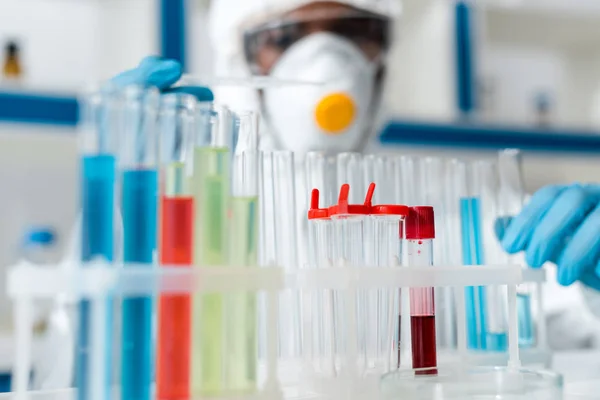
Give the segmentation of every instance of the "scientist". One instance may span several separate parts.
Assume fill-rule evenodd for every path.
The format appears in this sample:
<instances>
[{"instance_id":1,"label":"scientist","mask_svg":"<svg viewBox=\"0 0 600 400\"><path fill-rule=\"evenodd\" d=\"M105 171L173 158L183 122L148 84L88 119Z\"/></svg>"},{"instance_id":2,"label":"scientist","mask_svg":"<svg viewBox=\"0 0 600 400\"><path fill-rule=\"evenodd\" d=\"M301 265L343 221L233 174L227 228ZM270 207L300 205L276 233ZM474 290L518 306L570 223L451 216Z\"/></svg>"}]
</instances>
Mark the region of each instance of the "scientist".
<instances>
[{"instance_id":1,"label":"scientist","mask_svg":"<svg viewBox=\"0 0 600 400\"><path fill-rule=\"evenodd\" d=\"M210 11L210 32L216 53L216 70L220 76L268 75L279 78L333 83L325 87L317 86L309 89L287 88L257 91L252 98L221 97L216 93L220 100L237 108L260 109L268 129L261 139L263 147L284 148L303 154L309 150L342 151L363 151L380 126L382 90L385 86L386 54L391 44L394 1L360 0L318 1L302 0L215 0ZM600 317L600 296L595 294L600 288L600 186L574 184L569 186L548 186L535 193L520 215L514 217L506 229L498 234L504 249L510 253L525 252L527 264L538 269L547 261L557 265L557 281L564 286L581 281L590 306ZM114 77L115 82L122 84L136 83L156 86L162 90L190 93L202 100L213 100L213 93L205 87L170 87L181 77L181 67L176 61L150 57L143 60L137 68ZM571 347L589 346L590 335L582 334ZM569 326L563 334L569 336L569 330L585 331L581 326Z\"/></svg>"}]
</instances>

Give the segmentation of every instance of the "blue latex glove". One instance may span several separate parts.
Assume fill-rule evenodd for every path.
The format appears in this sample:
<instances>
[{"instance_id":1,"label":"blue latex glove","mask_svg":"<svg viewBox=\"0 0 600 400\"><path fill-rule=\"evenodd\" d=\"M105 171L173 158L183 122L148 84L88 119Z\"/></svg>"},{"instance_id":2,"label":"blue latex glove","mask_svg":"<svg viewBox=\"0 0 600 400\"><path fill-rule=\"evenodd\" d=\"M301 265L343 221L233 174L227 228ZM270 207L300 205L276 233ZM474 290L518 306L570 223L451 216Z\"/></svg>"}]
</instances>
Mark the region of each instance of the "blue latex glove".
<instances>
[{"instance_id":1,"label":"blue latex glove","mask_svg":"<svg viewBox=\"0 0 600 400\"><path fill-rule=\"evenodd\" d=\"M162 93L184 93L193 95L200 101L213 101L214 97L212 92L209 88L196 86L184 86L173 88L170 87L178 81L182 74L182 68L180 63L176 61L155 56L150 56L143 59L136 68L121 73L110 81L120 86L124 86L133 84L157 87Z\"/></svg>"},{"instance_id":2,"label":"blue latex glove","mask_svg":"<svg viewBox=\"0 0 600 400\"><path fill-rule=\"evenodd\" d=\"M518 216L508 219L499 219L496 224L496 232L504 249L509 253L526 252L526 261L532 268L539 268L548 261L557 264L557 281L563 285L569 285L578 280L600 291L600 185L584 185L576 184L567 186L548 186L539 190Z\"/></svg>"}]
</instances>

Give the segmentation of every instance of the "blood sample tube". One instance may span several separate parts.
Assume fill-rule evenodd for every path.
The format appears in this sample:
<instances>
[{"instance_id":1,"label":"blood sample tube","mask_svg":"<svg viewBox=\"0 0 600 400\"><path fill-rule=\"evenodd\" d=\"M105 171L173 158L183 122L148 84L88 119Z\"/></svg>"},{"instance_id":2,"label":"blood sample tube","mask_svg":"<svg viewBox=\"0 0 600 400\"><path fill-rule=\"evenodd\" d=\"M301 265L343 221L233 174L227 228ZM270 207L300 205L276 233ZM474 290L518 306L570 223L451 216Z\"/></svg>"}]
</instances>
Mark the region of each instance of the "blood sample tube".
<instances>
[{"instance_id":1,"label":"blood sample tube","mask_svg":"<svg viewBox=\"0 0 600 400\"><path fill-rule=\"evenodd\" d=\"M399 320L400 290L379 289L369 292L368 303L368 309L377 312L369 314L371 318L367 324L367 364L368 368L374 368L385 371L389 371L392 365L398 365L399 359ZM373 262L373 267L396 267L402 264L402 247L405 218L408 214L409 208L403 205L374 205L371 210L372 236L375 247L375 258Z\"/></svg>"},{"instance_id":2,"label":"blood sample tube","mask_svg":"<svg viewBox=\"0 0 600 400\"><path fill-rule=\"evenodd\" d=\"M309 311L311 318L305 322L305 351L309 352L308 356L316 372L332 376L335 372L335 341L336 333L334 329L334 291L326 289L312 293ZM310 207L308 214L308 232L309 268L327 268L332 266L333 252L332 239L333 227L327 208L319 208L319 197L320 193L318 189L312 189Z\"/></svg>"},{"instance_id":3,"label":"blood sample tube","mask_svg":"<svg viewBox=\"0 0 600 400\"><path fill-rule=\"evenodd\" d=\"M434 293L434 287L410 288L411 325L411 341L413 369L425 369L416 374L435 374L437 363L436 336ZM408 259L409 266L416 267L428 267L433 265L433 240L435 236L434 211L433 207L425 206L411 207L406 222L406 232Z\"/></svg>"},{"instance_id":4,"label":"blood sample tube","mask_svg":"<svg viewBox=\"0 0 600 400\"><path fill-rule=\"evenodd\" d=\"M194 215L194 200L191 194L187 176L192 158L194 124L196 111L196 99L192 96L177 94L169 94L162 97L160 111L160 133L159 152L161 164L159 214L159 235L158 254L161 267L187 268L193 263ZM164 400L180 400L188 398L190 393L190 335L191 331L190 314L191 309L190 294L166 294L159 296L156 383L157 398Z\"/></svg>"}]
</instances>

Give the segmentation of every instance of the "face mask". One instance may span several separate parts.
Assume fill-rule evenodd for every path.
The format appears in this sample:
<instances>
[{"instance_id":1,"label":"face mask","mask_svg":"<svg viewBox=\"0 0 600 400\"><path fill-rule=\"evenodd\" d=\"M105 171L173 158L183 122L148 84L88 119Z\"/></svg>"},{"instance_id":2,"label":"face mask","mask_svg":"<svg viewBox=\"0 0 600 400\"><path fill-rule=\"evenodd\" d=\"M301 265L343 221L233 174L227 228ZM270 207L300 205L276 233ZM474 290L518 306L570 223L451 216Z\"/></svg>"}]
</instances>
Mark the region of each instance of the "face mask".
<instances>
[{"instance_id":1,"label":"face mask","mask_svg":"<svg viewBox=\"0 0 600 400\"><path fill-rule=\"evenodd\" d=\"M358 150L363 146L369 133L372 120L376 68L355 45L345 39L330 33L317 33L308 36L291 46L276 63L271 72L271 76L284 80L323 83L318 85L289 85L263 90L263 113L272 138L278 147L303 154L310 151L340 152Z\"/></svg>"}]
</instances>

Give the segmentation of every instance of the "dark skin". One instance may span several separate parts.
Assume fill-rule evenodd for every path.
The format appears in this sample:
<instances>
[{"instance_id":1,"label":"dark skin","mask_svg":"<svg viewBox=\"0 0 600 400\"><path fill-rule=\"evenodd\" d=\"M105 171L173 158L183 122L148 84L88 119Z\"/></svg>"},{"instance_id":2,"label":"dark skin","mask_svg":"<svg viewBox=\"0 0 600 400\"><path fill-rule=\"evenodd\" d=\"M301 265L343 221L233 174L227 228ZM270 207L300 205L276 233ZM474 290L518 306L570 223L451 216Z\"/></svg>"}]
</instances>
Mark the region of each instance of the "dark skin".
<instances>
[{"instance_id":1,"label":"dark skin","mask_svg":"<svg viewBox=\"0 0 600 400\"><path fill-rule=\"evenodd\" d=\"M295 9L283 15L282 18L286 20L297 21L305 21L302 25L302 31L305 35L332 30L337 22L347 16L355 12L363 12L353 7L330 1L317 1ZM282 54L281 49L273 46L263 46L257 54L256 61L259 71L261 75L268 75L274 65ZM381 53L381 47L375 43L370 41L358 41L357 44L369 60L375 60L377 56ZM272 32L276 36L284 33ZM319 15L322 18L314 18Z\"/></svg>"}]
</instances>

